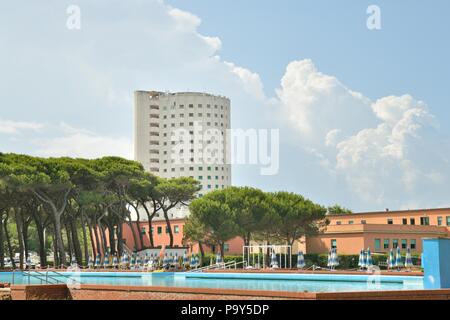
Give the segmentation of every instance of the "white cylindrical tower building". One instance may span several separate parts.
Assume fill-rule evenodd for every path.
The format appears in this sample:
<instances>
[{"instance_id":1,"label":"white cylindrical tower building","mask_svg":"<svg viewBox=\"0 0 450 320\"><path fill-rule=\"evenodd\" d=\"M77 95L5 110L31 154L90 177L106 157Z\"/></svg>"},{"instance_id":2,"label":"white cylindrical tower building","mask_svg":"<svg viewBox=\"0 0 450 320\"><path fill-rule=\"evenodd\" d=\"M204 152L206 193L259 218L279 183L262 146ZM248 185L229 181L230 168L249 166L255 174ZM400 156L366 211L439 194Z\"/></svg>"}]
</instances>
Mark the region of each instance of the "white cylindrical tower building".
<instances>
[{"instance_id":1,"label":"white cylindrical tower building","mask_svg":"<svg viewBox=\"0 0 450 320\"><path fill-rule=\"evenodd\" d=\"M202 188L199 197L210 191L222 189L231 185L231 164L227 161L229 152L227 131L230 127L230 100L225 97L202 93L190 92L168 93L153 91L135 91L134 146L135 160L141 162L147 171L164 178L172 178L186 176L192 177L201 182Z\"/></svg>"}]
</instances>

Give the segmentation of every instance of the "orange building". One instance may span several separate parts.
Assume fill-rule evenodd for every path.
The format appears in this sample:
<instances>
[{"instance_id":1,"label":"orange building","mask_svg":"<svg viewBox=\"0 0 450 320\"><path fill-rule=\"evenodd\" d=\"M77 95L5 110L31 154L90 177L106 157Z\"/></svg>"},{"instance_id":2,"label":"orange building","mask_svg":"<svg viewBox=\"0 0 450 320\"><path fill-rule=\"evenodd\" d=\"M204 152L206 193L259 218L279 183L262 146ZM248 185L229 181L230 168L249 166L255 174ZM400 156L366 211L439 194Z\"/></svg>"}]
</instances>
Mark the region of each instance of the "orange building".
<instances>
[{"instance_id":1,"label":"orange building","mask_svg":"<svg viewBox=\"0 0 450 320\"><path fill-rule=\"evenodd\" d=\"M403 251L410 247L413 253L422 253L422 238L450 237L450 208L444 208L442 209L431 209L396 211L370 212L328 216L330 223L323 234L306 238L306 253L323 253L334 247L338 248L340 254L358 254L362 248L370 248L373 252L382 253L386 253L399 246Z\"/></svg>"},{"instance_id":2,"label":"orange building","mask_svg":"<svg viewBox=\"0 0 450 320\"><path fill-rule=\"evenodd\" d=\"M337 215L328 215L330 223L322 235L304 237L293 246L293 253L300 249L306 253L326 253L333 247L337 247L340 254L358 254L362 248L370 248L373 253L386 253L398 246L403 250L411 248L412 252L418 254L422 253L422 238L450 237L450 207L442 209L431 209L396 211L371 212ZM189 247L190 251L196 253L200 252L198 246L183 242L184 219L175 219L170 221L174 239L174 247ZM165 220L155 220L153 224L154 247L168 246L170 242ZM226 243L225 248L226 253L240 255L244 244L242 238L234 238ZM140 222L139 228L135 223L136 231L143 233L144 247L150 247L148 223L149 222ZM135 248L134 238L128 225L124 223L123 230L123 235L126 245L131 249ZM217 248L204 247L205 252L217 252ZM142 249L138 244L137 249Z\"/></svg>"},{"instance_id":3,"label":"orange building","mask_svg":"<svg viewBox=\"0 0 450 320\"><path fill-rule=\"evenodd\" d=\"M173 237L173 247L188 247L191 253L199 253L200 250L198 244L191 244L184 241L183 231L185 222L185 219L175 219L170 220ZM152 221L154 246L159 247L168 246L170 243L170 237L165 220L157 220ZM237 254L238 255L242 254L242 248L244 244L243 240L240 238L235 238L225 243L225 253L231 255ZM142 250L141 244L135 245L134 237L131 229L128 224L123 224L123 237L126 245L131 249ZM139 227L135 224L132 226L138 229L134 230L141 233L143 237L143 247L150 247L150 239L149 226L147 221L143 221L139 223ZM211 252L215 253L220 249L213 247L209 247L204 245L203 248L205 252Z\"/></svg>"}]
</instances>

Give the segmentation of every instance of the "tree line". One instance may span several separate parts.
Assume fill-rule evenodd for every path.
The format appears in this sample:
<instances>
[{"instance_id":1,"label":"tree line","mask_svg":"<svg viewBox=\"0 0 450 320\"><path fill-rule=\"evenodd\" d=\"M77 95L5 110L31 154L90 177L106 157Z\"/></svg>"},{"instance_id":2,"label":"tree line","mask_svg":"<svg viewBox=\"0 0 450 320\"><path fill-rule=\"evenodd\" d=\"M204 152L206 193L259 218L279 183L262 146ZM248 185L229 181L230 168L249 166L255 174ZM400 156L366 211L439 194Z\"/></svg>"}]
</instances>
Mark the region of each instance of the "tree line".
<instances>
[{"instance_id":1,"label":"tree line","mask_svg":"<svg viewBox=\"0 0 450 320\"><path fill-rule=\"evenodd\" d=\"M58 266L67 265L66 255L75 256L78 265L86 265L91 255L103 254L108 250L113 254L122 255L124 251L123 232L123 224L129 224L134 242L141 249L145 247L142 233L135 226L139 226L140 218L139 208L143 208L148 220L150 245L154 246L152 222L157 214L162 213L167 224L170 240L169 246L173 246L173 234L170 224L169 211L179 205L186 205L195 198L201 187L198 181L188 177L169 179L163 179L146 172L140 163L117 157L106 157L92 160L68 158L42 158L25 155L0 153L0 268L4 268L4 258L8 254L15 269L13 238L17 238L19 255L19 267L23 267L29 255L30 229L36 237L41 267L47 267L47 254L51 249L54 254L54 264ZM132 212L137 216L137 224L132 217ZM10 233L16 232L16 237ZM48 247L51 242L53 248Z\"/></svg>"},{"instance_id":2,"label":"tree line","mask_svg":"<svg viewBox=\"0 0 450 320\"><path fill-rule=\"evenodd\" d=\"M225 242L235 237L241 237L248 246L252 240L274 243L292 244L302 236L316 234L324 229L328 223L325 215L351 212L337 205L327 208L317 204L295 193L283 192L265 192L251 187L232 187L212 192L200 198L196 195L202 188L198 181L189 177L165 179L146 172L140 163L117 157L106 157L98 159L43 158L17 154L0 154L0 268L4 268L4 257L9 256L15 269L14 254L19 251L19 265L22 269L29 256L30 244L35 243L42 267L48 266L47 253L53 250L53 261L56 266L67 265L66 255L75 258L78 265L86 265L90 256L103 255L107 252L121 256L125 250L145 249L144 236L138 227L142 218L140 214L145 211L148 228L149 247L155 247L152 223L154 218L162 214L165 220L170 241L168 245L173 248L174 240L169 213L175 207L188 205L191 213L186 222L183 232L185 244L198 243L203 256L203 246L217 246L224 255ZM123 225L129 225L136 248L126 248L123 239Z\"/></svg>"},{"instance_id":3,"label":"tree line","mask_svg":"<svg viewBox=\"0 0 450 320\"><path fill-rule=\"evenodd\" d=\"M192 201L189 207L190 213L184 228L185 237L191 241L199 244L200 249L203 253L203 245L214 246L218 247L223 256L225 253L224 244L232 238L240 237L247 246L253 241L269 244L283 244L292 245L303 236L319 234L329 223L325 216L331 211L341 211L342 209L338 206L327 208L311 201L298 194L287 192L264 192L258 189L247 187L231 187L226 189L212 192L199 199Z\"/></svg>"}]
</instances>

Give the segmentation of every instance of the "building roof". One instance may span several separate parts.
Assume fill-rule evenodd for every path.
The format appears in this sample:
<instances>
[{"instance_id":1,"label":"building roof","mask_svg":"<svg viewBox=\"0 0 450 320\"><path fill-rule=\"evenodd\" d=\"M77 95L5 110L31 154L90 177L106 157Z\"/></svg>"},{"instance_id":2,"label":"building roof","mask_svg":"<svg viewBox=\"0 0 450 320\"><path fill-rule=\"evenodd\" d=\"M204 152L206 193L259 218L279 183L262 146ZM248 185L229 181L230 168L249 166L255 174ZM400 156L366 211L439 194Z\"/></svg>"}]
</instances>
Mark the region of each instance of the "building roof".
<instances>
[{"instance_id":1,"label":"building roof","mask_svg":"<svg viewBox=\"0 0 450 320\"><path fill-rule=\"evenodd\" d=\"M362 212L353 213L349 214L331 214L326 217L346 217L361 216L368 215L383 214L387 215L398 214L417 213L422 212L430 212L447 210L450 211L450 208L446 207L448 208L440 208L418 209L398 210L392 211L388 210L384 211Z\"/></svg>"}]
</instances>

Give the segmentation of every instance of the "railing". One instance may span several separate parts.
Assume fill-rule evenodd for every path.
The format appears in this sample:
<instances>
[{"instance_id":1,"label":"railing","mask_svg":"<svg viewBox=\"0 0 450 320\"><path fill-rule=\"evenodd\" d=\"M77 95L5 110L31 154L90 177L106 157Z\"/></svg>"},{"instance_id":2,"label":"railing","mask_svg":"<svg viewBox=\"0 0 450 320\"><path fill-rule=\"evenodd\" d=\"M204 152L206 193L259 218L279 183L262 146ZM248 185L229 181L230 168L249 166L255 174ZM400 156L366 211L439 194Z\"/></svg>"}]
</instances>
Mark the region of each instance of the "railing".
<instances>
[{"instance_id":1,"label":"railing","mask_svg":"<svg viewBox=\"0 0 450 320\"><path fill-rule=\"evenodd\" d=\"M28 284L31 284L31 279L36 279L40 281L40 284L66 284L70 282L72 284L81 284L80 281L70 276L57 271L49 270L44 272L40 271L32 271L14 270L12 274L12 284L15 284L15 273L20 272L23 277L27 277L28 281L27 280ZM65 279L65 281L60 279L61 278Z\"/></svg>"},{"instance_id":2,"label":"railing","mask_svg":"<svg viewBox=\"0 0 450 320\"><path fill-rule=\"evenodd\" d=\"M239 265L243 265L245 269L247 262L245 261L238 262L234 261L229 261L231 262L223 263L218 263L211 265L203 267L190 270L188 273L201 272L208 270L227 269L237 269L238 264Z\"/></svg>"}]
</instances>

